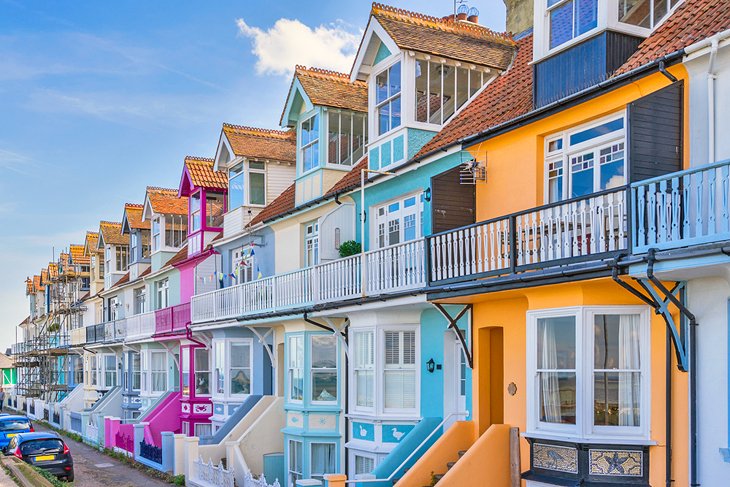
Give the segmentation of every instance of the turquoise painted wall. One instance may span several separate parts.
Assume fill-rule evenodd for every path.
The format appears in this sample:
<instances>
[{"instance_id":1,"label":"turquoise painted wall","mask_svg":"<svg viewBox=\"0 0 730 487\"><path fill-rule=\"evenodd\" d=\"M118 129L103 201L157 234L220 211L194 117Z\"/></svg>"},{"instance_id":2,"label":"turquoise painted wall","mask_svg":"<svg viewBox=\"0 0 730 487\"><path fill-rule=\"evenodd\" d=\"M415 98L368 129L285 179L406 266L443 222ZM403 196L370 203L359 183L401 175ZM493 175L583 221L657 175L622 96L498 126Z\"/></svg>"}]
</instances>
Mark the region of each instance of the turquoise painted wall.
<instances>
[{"instance_id":1,"label":"turquoise painted wall","mask_svg":"<svg viewBox=\"0 0 730 487\"><path fill-rule=\"evenodd\" d=\"M391 55L391 53L384 43L381 42L375 57L374 61L374 65L376 65Z\"/></svg>"},{"instance_id":2,"label":"turquoise painted wall","mask_svg":"<svg viewBox=\"0 0 730 487\"><path fill-rule=\"evenodd\" d=\"M467 152L460 152L443 157L439 160L423 165L419 165L416 169L384 182L372 185L367 185L365 189L366 209L404 195L419 191L424 191L430 187L430 178L460 164L469 157ZM423 235L430 235L432 226L431 215L431 203L423 201ZM361 210L359 190L351 194L356 206L356 211L359 216ZM370 249L368 238L371 219L371 215L368 214L365 229L366 234L365 251ZM359 223L356 227L356 237L358 241L362 241L360 234L360 226Z\"/></svg>"},{"instance_id":3,"label":"turquoise painted wall","mask_svg":"<svg viewBox=\"0 0 730 487\"><path fill-rule=\"evenodd\" d=\"M444 339L448 324L447 320L435 308L423 312L421 316L421 396L421 417L443 417L444 413L443 402L445 377L443 364L445 360L444 347ZM472 377L471 370L467 366L466 379L466 409L471 412L471 385ZM435 370L432 374L426 370L426 362L432 358L436 364L442 365L441 370ZM468 341L467 327L468 323L468 318L466 314L457 322ZM454 317L459 311L462 306L445 306L449 313ZM434 397L442 399L434 401Z\"/></svg>"}]
</instances>

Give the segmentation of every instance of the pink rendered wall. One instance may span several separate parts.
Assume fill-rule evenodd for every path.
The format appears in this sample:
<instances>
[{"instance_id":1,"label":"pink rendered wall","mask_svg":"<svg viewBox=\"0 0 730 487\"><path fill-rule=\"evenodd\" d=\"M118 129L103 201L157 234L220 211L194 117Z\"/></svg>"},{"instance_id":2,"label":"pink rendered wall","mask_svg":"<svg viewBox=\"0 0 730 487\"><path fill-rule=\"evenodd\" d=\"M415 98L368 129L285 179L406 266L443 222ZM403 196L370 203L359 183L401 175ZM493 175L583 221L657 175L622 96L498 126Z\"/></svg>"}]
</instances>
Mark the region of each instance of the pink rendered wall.
<instances>
[{"instance_id":1,"label":"pink rendered wall","mask_svg":"<svg viewBox=\"0 0 730 487\"><path fill-rule=\"evenodd\" d=\"M167 399L160 404L152 414L147 417L145 421L149 423L145 430L145 440L150 439L155 446L161 446L161 433L166 431L176 433L180 433L181 429L181 419L180 415L181 405L181 392L176 392L169 395Z\"/></svg>"},{"instance_id":2,"label":"pink rendered wall","mask_svg":"<svg viewBox=\"0 0 730 487\"><path fill-rule=\"evenodd\" d=\"M180 274L180 303L189 303L195 292L195 265L186 265L179 268Z\"/></svg>"}]
</instances>

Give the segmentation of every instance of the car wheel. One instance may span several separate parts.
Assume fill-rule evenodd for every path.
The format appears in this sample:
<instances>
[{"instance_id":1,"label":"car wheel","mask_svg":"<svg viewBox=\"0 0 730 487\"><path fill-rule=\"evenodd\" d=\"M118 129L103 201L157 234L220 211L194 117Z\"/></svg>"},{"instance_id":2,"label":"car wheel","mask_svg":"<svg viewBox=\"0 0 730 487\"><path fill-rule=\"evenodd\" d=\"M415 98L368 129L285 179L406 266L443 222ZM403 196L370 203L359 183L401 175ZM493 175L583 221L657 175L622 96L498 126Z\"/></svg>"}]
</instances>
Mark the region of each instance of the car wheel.
<instances>
[{"instance_id":1,"label":"car wheel","mask_svg":"<svg viewBox=\"0 0 730 487\"><path fill-rule=\"evenodd\" d=\"M71 475L66 476L66 481L69 482L73 482L74 480L74 473L69 474Z\"/></svg>"}]
</instances>

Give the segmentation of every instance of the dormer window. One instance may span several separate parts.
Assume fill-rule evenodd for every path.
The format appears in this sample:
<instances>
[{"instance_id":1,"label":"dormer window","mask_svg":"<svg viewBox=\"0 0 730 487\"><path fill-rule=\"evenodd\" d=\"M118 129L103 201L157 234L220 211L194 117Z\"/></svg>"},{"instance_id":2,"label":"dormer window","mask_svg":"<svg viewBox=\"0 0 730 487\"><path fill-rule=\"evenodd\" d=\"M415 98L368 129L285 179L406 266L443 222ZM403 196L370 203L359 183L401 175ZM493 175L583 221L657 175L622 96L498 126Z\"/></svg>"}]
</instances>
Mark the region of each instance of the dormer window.
<instances>
[{"instance_id":1,"label":"dormer window","mask_svg":"<svg viewBox=\"0 0 730 487\"><path fill-rule=\"evenodd\" d=\"M654 29L659 22L669 13L669 11L679 4L682 0L619 0L618 5L618 20L620 22L645 28Z\"/></svg>"},{"instance_id":2,"label":"dormer window","mask_svg":"<svg viewBox=\"0 0 730 487\"><path fill-rule=\"evenodd\" d=\"M547 3L547 13L549 17L549 48L553 49L596 28L598 24L597 14L598 10L598 0L545 0Z\"/></svg>"},{"instance_id":3,"label":"dormer window","mask_svg":"<svg viewBox=\"0 0 730 487\"><path fill-rule=\"evenodd\" d=\"M133 259L136 260L138 254L139 238L138 234L136 232L132 232L130 235L130 252Z\"/></svg>"},{"instance_id":4,"label":"dormer window","mask_svg":"<svg viewBox=\"0 0 730 487\"><path fill-rule=\"evenodd\" d=\"M191 224L192 226L191 231L194 232L200 230L201 226L201 202L200 200L201 196L199 191L191 196L190 201L190 212Z\"/></svg>"},{"instance_id":5,"label":"dormer window","mask_svg":"<svg viewBox=\"0 0 730 487\"><path fill-rule=\"evenodd\" d=\"M225 205L224 201L225 197L223 194L206 194L206 228L217 228L222 227L223 221L223 215L225 211Z\"/></svg>"},{"instance_id":6,"label":"dormer window","mask_svg":"<svg viewBox=\"0 0 730 487\"><path fill-rule=\"evenodd\" d=\"M266 204L266 172L265 163L256 161L248 161L248 191L246 191L245 163L241 162L230 168L228 172L229 187L228 194L229 201L228 210L233 210L242 206L249 205L260 205L262 206Z\"/></svg>"},{"instance_id":7,"label":"dormer window","mask_svg":"<svg viewBox=\"0 0 730 487\"><path fill-rule=\"evenodd\" d=\"M243 162L242 162L230 168L228 172L229 184L229 209L234 209L243 206L244 202L244 173Z\"/></svg>"},{"instance_id":8,"label":"dormer window","mask_svg":"<svg viewBox=\"0 0 730 487\"><path fill-rule=\"evenodd\" d=\"M367 143L367 118L364 114L360 114L342 110L330 110L328 114L328 142L327 163L332 164L346 166L351 166L363 156L364 148Z\"/></svg>"},{"instance_id":9,"label":"dormer window","mask_svg":"<svg viewBox=\"0 0 730 487\"><path fill-rule=\"evenodd\" d=\"M117 246L115 250L116 262L116 270L120 272L126 270L128 265L128 248L125 246Z\"/></svg>"},{"instance_id":10,"label":"dormer window","mask_svg":"<svg viewBox=\"0 0 730 487\"><path fill-rule=\"evenodd\" d=\"M415 63L415 80L416 91L415 95L414 120L418 122L442 125L472 97L491 77L480 70L459 67L459 63L434 61L424 57L418 57Z\"/></svg>"},{"instance_id":11,"label":"dormer window","mask_svg":"<svg viewBox=\"0 0 730 487\"><path fill-rule=\"evenodd\" d=\"M399 61L377 75L376 80L376 116L378 127L378 135L382 135L401 125L401 63Z\"/></svg>"},{"instance_id":12,"label":"dormer window","mask_svg":"<svg viewBox=\"0 0 730 487\"><path fill-rule=\"evenodd\" d=\"M153 252L161 249L162 242L161 239L161 224L160 217L155 217L152 221L152 248Z\"/></svg>"},{"instance_id":13,"label":"dormer window","mask_svg":"<svg viewBox=\"0 0 730 487\"><path fill-rule=\"evenodd\" d=\"M315 114L301 123L300 140L300 150L303 167L303 172L307 172L313 169L319 165L319 115Z\"/></svg>"},{"instance_id":14,"label":"dormer window","mask_svg":"<svg viewBox=\"0 0 730 487\"><path fill-rule=\"evenodd\" d=\"M266 205L266 187L265 164L262 162L249 161L249 205Z\"/></svg>"}]
</instances>

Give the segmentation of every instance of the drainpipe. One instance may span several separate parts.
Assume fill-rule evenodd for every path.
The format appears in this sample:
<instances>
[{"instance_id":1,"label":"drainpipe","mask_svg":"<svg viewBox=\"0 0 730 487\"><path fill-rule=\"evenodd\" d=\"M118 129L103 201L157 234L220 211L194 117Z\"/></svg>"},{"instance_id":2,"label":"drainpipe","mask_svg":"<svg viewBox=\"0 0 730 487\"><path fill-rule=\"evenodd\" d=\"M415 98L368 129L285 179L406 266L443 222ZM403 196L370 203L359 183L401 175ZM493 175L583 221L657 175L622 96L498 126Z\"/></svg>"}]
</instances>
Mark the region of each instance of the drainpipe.
<instances>
[{"instance_id":1,"label":"drainpipe","mask_svg":"<svg viewBox=\"0 0 730 487\"><path fill-rule=\"evenodd\" d=\"M672 477L672 375L671 360L672 352L670 331L666 330L666 337L665 382L666 395L665 404L665 422L666 440L665 463L665 467L666 487L671 487L673 482Z\"/></svg>"}]
</instances>

